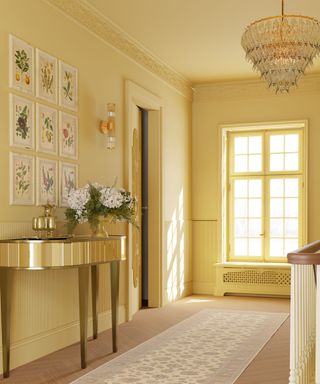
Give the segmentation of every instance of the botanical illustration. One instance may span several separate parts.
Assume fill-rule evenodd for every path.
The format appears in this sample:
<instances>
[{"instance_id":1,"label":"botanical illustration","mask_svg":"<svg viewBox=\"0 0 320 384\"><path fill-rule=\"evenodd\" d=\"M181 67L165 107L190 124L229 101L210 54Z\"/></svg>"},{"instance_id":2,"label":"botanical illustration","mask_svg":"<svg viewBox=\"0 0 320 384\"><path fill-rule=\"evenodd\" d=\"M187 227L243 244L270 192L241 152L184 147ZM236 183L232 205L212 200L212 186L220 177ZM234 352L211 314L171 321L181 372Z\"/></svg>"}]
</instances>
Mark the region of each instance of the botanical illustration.
<instances>
[{"instance_id":1,"label":"botanical illustration","mask_svg":"<svg viewBox=\"0 0 320 384\"><path fill-rule=\"evenodd\" d=\"M12 94L10 94L10 145L17 146L29 149L33 149L34 145L34 111L34 103L30 100L22 98Z\"/></svg>"},{"instance_id":2,"label":"botanical illustration","mask_svg":"<svg viewBox=\"0 0 320 384\"><path fill-rule=\"evenodd\" d=\"M63 74L64 78L63 80L64 82L62 89L64 98L70 101L72 101L74 97L73 77L72 72L65 70Z\"/></svg>"},{"instance_id":3,"label":"botanical illustration","mask_svg":"<svg viewBox=\"0 0 320 384\"><path fill-rule=\"evenodd\" d=\"M37 74L37 96L46 100L56 103L57 101L57 59L54 57L38 49L36 50Z\"/></svg>"},{"instance_id":4,"label":"botanical illustration","mask_svg":"<svg viewBox=\"0 0 320 384\"><path fill-rule=\"evenodd\" d=\"M10 152L10 204L26 205L30 205L34 204L34 158L30 156L22 155L15 153Z\"/></svg>"},{"instance_id":5,"label":"botanical illustration","mask_svg":"<svg viewBox=\"0 0 320 384\"><path fill-rule=\"evenodd\" d=\"M40 205L50 203L57 205L57 162L53 160L37 158L37 181L38 185L37 196L37 204Z\"/></svg>"},{"instance_id":6,"label":"botanical illustration","mask_svg":"<svg viewBox=\"0 0 320 384\"><path fill-rule=\"evenodd\" d=\"M59 63L59 68L60 88L59 93L60 101L60 105L75 111L77 110L77 101L78 97L77 92L78 92L77 77L77 69L61 61Z\"/></svg>"},{"instance_id":7,"label":"botanical illustration","mask_svg":"<svg viewBox=\"0 0 320 384\"><path fill-rule=\"evenodd\" d=\"M9 34L9 44L10 50L9 54L10 66L10 76L9 80L10 86L33 95L33 66L34 68L33 48L32 46L17 38Z\"/></svg>"},{"instance_id":8,"label":"botanical illustration","mask_svg":"<svg viewBox=\"0 0 320 384\"><path fill-rule=\"evenodd\" d=\"M37 103L37 150L41 152L57 154L58 145L57 134L57 110L45 106Z\"/></svg>"},{"instance_id":9,"label":"botanical illustration","mask_svg":"<svg viewBox=\"0 0 320 384\"><path fill-rule=\"evenodd\" d=\"M60 112L60 155L63 156L77 159L77 148L78 144L77 140L78 134L78 121L77 117L66 113Z\"/></svg>"},{"instance_id":10,"label":"botanical illustration","mask_svg":"<svg viewBox=\"0 0 320 384\"><path fill-rule=\"evenodd\" d=\"M64 207L68 206L68 199L70 192L76 189L77 187L77 177L78 169L77 165L69 163L62 163L64 162L60 163L60 206L64 206Z\"/></svg>"}]
</instances>

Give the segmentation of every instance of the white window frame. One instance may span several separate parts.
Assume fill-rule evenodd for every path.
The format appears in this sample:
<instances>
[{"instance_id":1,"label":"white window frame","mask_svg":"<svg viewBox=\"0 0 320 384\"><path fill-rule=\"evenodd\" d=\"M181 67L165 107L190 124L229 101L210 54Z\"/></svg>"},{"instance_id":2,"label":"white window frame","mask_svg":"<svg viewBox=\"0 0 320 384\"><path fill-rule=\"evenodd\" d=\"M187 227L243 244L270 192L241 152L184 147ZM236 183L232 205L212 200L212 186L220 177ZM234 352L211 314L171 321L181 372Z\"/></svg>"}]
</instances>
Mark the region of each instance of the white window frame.
<instances>
[{"instance_id":1,"label":"white window frame","mask_svg":"<svg viewBox=\"0 0 320 384\"><path fill-rule=\"evenodd\" d=\"M307 209L308 205L308 172L307 174L308 166L308 120L292 120L294 121L272 122L251 123L247 124L223 124L219 125L219 163L220 161L219 167L221 176L219 179L219 194L220 198L219 211L220 224L218 227L218 242L219 258L218 263L225 264L242 264L246 265L251 264L256 264L261 265L265 264L270 265L282 265L288 263L256 262L228 262L227 257L228 252L227 250L228 244L227 240L228 236L228 231L227 227L228 223L228 211L227 206L228 202L227 197L228 179L228 152L227 137L229 132L255 131L268 130L266 131L277 130L282 130L303 129L304 133L303 152L304 152L303 169L304 178L303 179L304 190L303 205L302 228L302 239L304 244L307 241L308 225Z\"/></svg>"}]
</instances>

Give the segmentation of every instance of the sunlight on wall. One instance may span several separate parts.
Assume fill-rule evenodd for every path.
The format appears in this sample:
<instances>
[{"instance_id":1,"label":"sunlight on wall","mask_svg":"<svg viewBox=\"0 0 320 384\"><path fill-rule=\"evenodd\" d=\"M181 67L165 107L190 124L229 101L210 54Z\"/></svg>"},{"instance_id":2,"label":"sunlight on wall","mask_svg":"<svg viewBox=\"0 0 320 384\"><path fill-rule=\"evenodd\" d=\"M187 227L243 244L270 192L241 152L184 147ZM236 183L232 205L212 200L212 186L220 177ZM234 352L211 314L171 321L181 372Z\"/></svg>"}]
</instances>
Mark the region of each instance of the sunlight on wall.
<instances>
[{"instance_id":1,"label":"sunlight on wall","mask_svg":"<svg viewBox=\"0 0 320 384\"><path fill-rule=\"evenodd\" d=\"M167 284L168 300L173 301L184 292L185 270L185 240L184 209L183 205L184 201L183 188L179 195L179 199L178 208L174 210L171 218L171 222L167 234Z\"/></svg>"},{"instance_id":2,"label":"sunlight on wall","mask_svg":"<svg viewBox=\"0 0 320 384\"><path fill-rule=\"evenodd\" d=\"M168 275L167 282L168 298L170 302L175 299L177 295L177 291L175 288L177 284L176 265L176 259L177 237L177 217L176 219L177 213L175 209L171 219L171 223L168 230L167 237L167 271Z\"/></svg>"},{"instance_id":3,"label":"sunlight on wall","mask_svg":"<svg viewBox=\"0 0 320 384\"><path fill-rule=\"evenodd\" d=\"M181 228L180 232L182 233L181 235L180 244L180 248L179 262L179 271L180 269L179 280L180 294L183 293L184 287L185 267L185 246L184 248L185 235L183 229L185 227L181 226L180 228Z\"/></svg>"}]
</instances>

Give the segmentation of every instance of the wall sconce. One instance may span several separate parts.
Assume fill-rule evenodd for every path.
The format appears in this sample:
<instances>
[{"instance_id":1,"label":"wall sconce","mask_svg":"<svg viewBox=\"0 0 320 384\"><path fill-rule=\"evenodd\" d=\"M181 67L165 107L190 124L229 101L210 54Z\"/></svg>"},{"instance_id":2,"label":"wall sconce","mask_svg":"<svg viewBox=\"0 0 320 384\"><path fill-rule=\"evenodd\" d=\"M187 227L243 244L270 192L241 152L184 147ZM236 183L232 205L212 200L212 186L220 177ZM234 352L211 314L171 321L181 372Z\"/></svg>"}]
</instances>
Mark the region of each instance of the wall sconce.
<instances>
[{"instance_id":1,"label":"wall sconce","mask_svg":"<svg viewBox=\"0 0 320 384\"><path fill-rule=\"evenodd\" d=\"M106 144L108 149L114 149L115 147L116 142L115 131L115 104L113 103L108 103L107 106L107 120L105 120L101 121L100 126L100 130L102 133L106 135Z\"/></svg>"}]
</instances>

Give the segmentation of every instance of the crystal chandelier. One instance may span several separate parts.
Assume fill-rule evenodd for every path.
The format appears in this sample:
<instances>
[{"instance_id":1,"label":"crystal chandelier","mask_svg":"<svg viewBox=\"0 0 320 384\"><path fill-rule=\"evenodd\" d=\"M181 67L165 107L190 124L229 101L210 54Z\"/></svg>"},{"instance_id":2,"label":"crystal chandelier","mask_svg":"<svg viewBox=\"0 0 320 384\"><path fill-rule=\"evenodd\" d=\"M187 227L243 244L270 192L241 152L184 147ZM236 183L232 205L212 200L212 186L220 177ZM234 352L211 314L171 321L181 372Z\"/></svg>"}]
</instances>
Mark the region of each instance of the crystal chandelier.
<instances>
[{"instance_id":1,"label":"crystal chandelier","mask_svg":"<svg viewBox=\"0 0 320 384\"><path fill-rule=\"evenodd\" d=\"M306 68L312 65L313 61L320 51L320 24L318 20L312 17L297 15L284 15L284 0L282 0L282 12L280 16L274 16L265 18L255 21L247 26L242 38L241 43L246 53L246 58L253 64L253 68L260 72L262 78L266 80L269 86L275 89L276 93L281 92L289 92L290 86L296 86L299 78L303 75Z\"/></svg>"}]
</instances>

